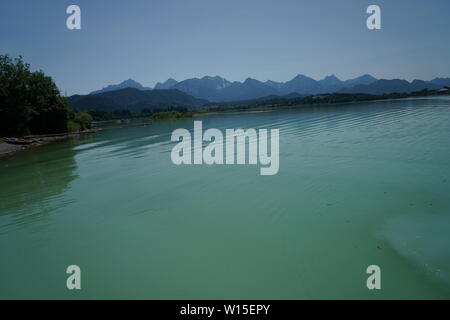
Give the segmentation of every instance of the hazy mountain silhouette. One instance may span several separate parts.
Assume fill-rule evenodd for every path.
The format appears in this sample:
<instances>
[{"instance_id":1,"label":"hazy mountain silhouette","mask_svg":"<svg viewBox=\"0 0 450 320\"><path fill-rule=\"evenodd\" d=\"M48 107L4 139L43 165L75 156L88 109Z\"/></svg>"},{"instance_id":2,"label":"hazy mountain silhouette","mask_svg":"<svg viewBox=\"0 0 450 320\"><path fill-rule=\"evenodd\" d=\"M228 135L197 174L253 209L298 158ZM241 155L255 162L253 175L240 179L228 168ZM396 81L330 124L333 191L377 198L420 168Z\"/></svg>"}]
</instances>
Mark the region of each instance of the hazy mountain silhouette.
<instances>
[{"instance_id":1,"label":"hazy mountain silhouette","mask_svg":"<svg viewBox=\"0 0 450 320\"><path fill-rule=\"evenodd\" d=\"M319 82L311 78L304 75L299 74L291 80L284 83L279 90L282 94L286 94L295 92L301 94L313 94L321 92L321 87Z\"/></svg>"},{"instance_id":2,"label":"hazy mountain silhouette","mask_svg":"<svg viewBox=\"0 0 450 320\"><path fill-rule=\"evenodd\" d=\"M352 87L358 85L368 85L378 80L374 77L368 74L364 74L366 75L363 75L353 79L349 79L345 81L344 82L345 87Z\"/></svg>"},{"instance_id":3,"label":"hazy mountain silhouette","mask_svg":"<svg viewBox=\"0 0 450 320\"><path fill-rule=\"evenodd\" d=\"M95 91L94 91L89 94L96 94L105 92L118 90L128 88L133 88L141 90L149 90L152 88L147 88L143 86L139 83L131 79L127 79L129 80L124 81L119 84L115 85L110 85L102 89Z\"/></svg>"},{"instance_id":4,"label":"hazy mountain silhouette","mask_svg":"<svg viewBox=\"0 0 450 320\"><path fill-rule=\"evenodd\" d=\"M299 74L291 80L286 82L277 82L270 80L263 82L250 78L247 79L243 82L231 82L219 76L213 77L206 76L200 79L196 78L185 80L178 83L171 87L173 89L178 89L195 97L218 102L235 101L239 100L256 99L272 95L278 95L282 96L293 93L302 95L311 94L336 92L346 87L362 84L369 84L377 80L368 74L354 79L343 81L332 75L328 76L323 79L318 81L304 75Z\"/></svg>"},{"instance_id":5,"label":"hazy mountain silhouette","mask_svg":"<svg viewBox=\"0 0 450 320\"><path fill-rule=\"evenodd\" d=\"M196 78L189 79L179 82L170 88L173 89L177 89L195 97L211 101L215 101L219 99L223 101L224 96L222 92L225 88L231 85L231 83L225 79L218 76L212 77L206 76L200 79Z\"/></svg>"},{"instance_id":6,"label":"hazy mountain silhouette","mask_svg":"<svg viewBox=\"0 0 450 320\"><path fill-rule=\"evenodd\" d=\"M405 80L396 79L390 80L383 79L379 80L370 75L366 74L355 78L343 81L334 75L329 75L319 81L305 75L299 74L289 81L283 82L278 82L270 80L263 82L251 78L247 78L244 82L235 81L231 82L219 76L187 79L179 82L171 78L162 83L158 82L155 87L155 90L178 90L192 97L199 99L207 100L211 102L225 102L257 99L269 96L285 96L290 94L305 95L328 93L366 93L377 94L398 92L399 93L418 91L425 89L438 89L446 85L450 85L450 78L436 78L430 81L416 80L409 82ZM111 85L101 90L92 92L91 94L108 92L129 87L141 90L149 90L135 81L130 79L117 85Z\"/></svg>"},{"instance_id":7,"label":"hazy mountain silhouette","mask_svg":"<svg viewBox=\"0 0 450 320\"><path fill-rule=\"evenodd\" d=\"M441 87L446 86L450 86L450 78L436 78L430 81L430 82L437 85Z\"/></svg>"},{"instance_id":8,"label":"hazy mountain silhouette","mask_svg":"<svg viewBox=\"0 0 450 320\"><path fill-rule=\"evenodd\" d=\"M225 88L222 92L222 100L214 100L217 101L231 101L252 99L270 95L275 95L279 93L277 90L260 81L251 78L247 78L243 83L235 82Z\"/></svg>"},{"instance_id":9,"label":"hazy mountain silhouette","mask_svg":"<svg viewBox=\"0 0 450 320\"><path fill-rule=\"evenodd\" d=\"M155 86L154 89L169 89L178 83L179 82L171 78L170 78L163 83L158 82Z\"/></svg>"},{"instance_id":10,"label":"hazy mountain silhouette","mask_svg":"<svg viewBox=\"0 0 450 320\"><path fill-rule=\"evenodd\" d=\"M338 92L343 93L363 93L372 94L395 93L406 93L418 91L425 89L438 89L442 87L434 83L421 80L416 80L409 82L405 80L395 79L391 80L381 79L369 84L362 84L347 88L342 89Z\"/></svg>"}]
</instances>

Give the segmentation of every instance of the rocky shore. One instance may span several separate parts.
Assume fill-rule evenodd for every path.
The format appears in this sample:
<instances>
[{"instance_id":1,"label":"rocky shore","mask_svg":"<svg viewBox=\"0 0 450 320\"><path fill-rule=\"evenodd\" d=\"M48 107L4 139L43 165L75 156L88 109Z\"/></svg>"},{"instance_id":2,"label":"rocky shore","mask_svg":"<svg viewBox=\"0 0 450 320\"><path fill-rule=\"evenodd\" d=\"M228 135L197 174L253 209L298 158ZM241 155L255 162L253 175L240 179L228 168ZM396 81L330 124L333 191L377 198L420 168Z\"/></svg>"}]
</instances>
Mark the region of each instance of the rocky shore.
<instances>
[{"instance_id":1,"label":"rocky shore","mask_svg":"<svg viewBox=\"0 0 450 320\"><path fill-rule=\"evenodd\" d=\"M34 137L28 139L33 141L32 143L23 145L7 143L8 142L0 142L0 157L10 156L19 152L44 145L56 141L58 141L77 136L84 134L94 133L101 130L100 128L91 129L82 131L68 133Z\"/></svg>"}]
</instances>

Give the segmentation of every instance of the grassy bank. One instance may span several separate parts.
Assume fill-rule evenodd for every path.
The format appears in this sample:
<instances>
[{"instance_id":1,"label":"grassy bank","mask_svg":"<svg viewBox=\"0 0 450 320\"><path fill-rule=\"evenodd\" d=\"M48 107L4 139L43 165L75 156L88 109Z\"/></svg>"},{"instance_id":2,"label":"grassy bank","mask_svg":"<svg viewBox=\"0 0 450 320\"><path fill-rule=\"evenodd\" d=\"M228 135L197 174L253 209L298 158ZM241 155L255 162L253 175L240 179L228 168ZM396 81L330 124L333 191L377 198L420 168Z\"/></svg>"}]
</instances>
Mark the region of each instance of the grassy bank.
<instances>
[{"instance_id":1,"label":"grassy bank","mask_svg":"<svg viewBox=\"0 0 450 320\"><path fill-rule=\"evenodd\" d=\"M183 119L188 118L192 118L192 117L194 113L189 111L183 112L177 111L171 110L173 111L166 111L153 113L151 117L148 118L148 120L159 121L166 121Z\"/></svg>"},{"instance_id":2,"label":"grassy bank","mask_svg":"<svg viewBox=\"0 0 450 320\"><path fill-rule=\"evenodd\" d=\"M411 97L419 97L434 96L440 94L435 90L423 90L418 92L406 93L374 94L359 94L337 93L310 95L292 98L280 97L269 97L257 99L240 101L217 103L213 102L205 104L202 109L190 110L185 107L171 107L168 109L156 109L152 110L146 109L133 113L128 110L117 110L111 111L87 110L95 122L99 123L103 121L112 121L128 119L143 119L146 121L164 121L190 118L196 115L208 113L246 111L282 109L287 108L295 108L322 105L334 105L346 103L371 101L376 100L399 99Z\"/></svg>"}]
</instances>

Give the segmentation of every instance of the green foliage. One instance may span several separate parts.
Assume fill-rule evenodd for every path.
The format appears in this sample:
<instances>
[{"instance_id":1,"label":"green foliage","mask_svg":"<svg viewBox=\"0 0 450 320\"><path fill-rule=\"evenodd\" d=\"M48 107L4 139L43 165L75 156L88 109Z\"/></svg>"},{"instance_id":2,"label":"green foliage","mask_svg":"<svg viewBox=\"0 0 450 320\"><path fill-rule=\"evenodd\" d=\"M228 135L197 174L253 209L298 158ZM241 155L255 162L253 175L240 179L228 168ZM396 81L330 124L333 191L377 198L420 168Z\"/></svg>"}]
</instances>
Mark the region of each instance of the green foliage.
<instances>
[{"instance_id":1,"label":"green foliage","mask_svg":"<svg viewBox=\"0 0 450 320\"><path fill-rule=\"evenodd\" d=\"M92 122L93 118L92 117L89 113L85 112L76 112L71 110L69 117L70 118L68 124L68 131L72 132L75 131L80 131L90 129L92 128Z\"/></svg>"},{"instance_id":2,"label":"green foliage","mask_svg":"<svg viewBox=\"0 0 450 320\"><path fill-rule=\"evenodd\" d=\"M118 110L129 110L133 115L141 113L144 110L150 110L154 112L158 109L165 109L182 107L192 109L197 109L204 105L208 101L200 99L197 99L185 93L178 90L141 90L134 88L126 88L120 90L110 91L96 94L82 95L75 95L68 98L69 105L76 110L100 110L110 112L114 112Z\"/></svg>"},{"instance_id":3,"label":"green foliage","mask_svg":"<svg viewBox=\"0 0 450 320\"><path fill-rule=\"evenodd\" d=\"M70 132L75 132L80 131L82 130L80 124L72 120L69 120L67 125L69 133Z\"/></svg>"},{"instance_id":4,"label":"green foliage","mask_svg":"<svg viewBox=\"0 0 450 320\"><path fill-rule=\"evenodd\" d=\"M128 119L133 117L132 113L128 110L115 110L110 112L102 110L96 109L94 110L90 110L86 112L96 121L103 121L119 119Z\"/></svg>"},{"instance_id":5,"label":"green foliage","mask_svg":"<svg viewBox=\"0 0 450 320\"><path fill-rule=\"evenodd\" d=\"M53 133L60 133L67 132L70 120L79 124L81 129L90 126L89 118L84 115L78 115L68 107L66 99L60 95L60 93L52 78L47 76L41 71L32 72L29 65L23 61L22 57L13 59L6 55L0 55L0 135L16 136L28 134Z\"/></svg>"},{"instance_id":6,"label":"green foliage","mask_svg":"<svg viewBox=\"0 0 450 320\"><path fill-rule=\"evenodd\" d=\"M67 126L69 109L66 101L64 97L61 97L58 89L51 78L45 75L42 71L30 73L27 88L27 99L31 107L31 117L28 126L31 133L59 133L67 131Z\"/></svg>"},{"instance_id":7,"label":"green foliage","mask_svg":"<svg viewBox=\"0 0 450 320\"><path fill-rule=\"evenodd\" d=\"M0 130L1 134L23 133L27 131L27 124L31 117L31 107L29 101L27 101L27 84L30 73L29 69L29 65L24 63L21 57L13 60L8 56L0 55Z\"/></svg>"},{"instance_id":8,"label":"green foliage","mask_svg":"<svg viewBox=\"0 0 450 320\"><path fill-rule=\"evenodd\" d=\"M167 120L175 120L185 118L191 118L193 114L192 112L181 112L173 110L170 111L156 112L151 117L152 120L158 120L156 121Z\"/></svg>"},{"instance_id":9,"label":"green foliage","mask_svg":"<svg viewBox=\"0 0 450 320\"><path fill-rule=\"evenodd\" d=\"M92 117L96 121L103 121L123 119L140 118L147 118L155 120L176 119L190 117L194 114L184 107L170 107L163 109L159 108L157 109L153 109L143 108L140 112L134 113L128 110L118 110L108 111L96 109L87 111Z\"/></svg>"}]
</instances>

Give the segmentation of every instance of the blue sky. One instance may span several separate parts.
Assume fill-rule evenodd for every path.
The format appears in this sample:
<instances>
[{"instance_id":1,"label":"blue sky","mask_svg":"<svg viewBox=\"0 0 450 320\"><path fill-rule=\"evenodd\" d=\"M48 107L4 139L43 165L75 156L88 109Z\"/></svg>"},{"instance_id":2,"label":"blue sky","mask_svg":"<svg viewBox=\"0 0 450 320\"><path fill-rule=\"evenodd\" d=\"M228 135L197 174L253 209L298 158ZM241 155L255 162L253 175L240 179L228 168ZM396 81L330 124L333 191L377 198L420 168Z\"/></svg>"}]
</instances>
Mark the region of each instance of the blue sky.
<instances>
[{"instance_id":1,"label":"blue sky","mask_svg":"<svg viewBox=\"0 0 450 320\"><path fill-rule=\"evenodd\" d=\"M131 78L149 87L172 76L177 80L208 75L220 75L231 81L242 81L249 77L261 80L287 81L300 73L318 79L330 74L346 79L368 73L380 78L425 79L450 76L450 0L390 0L386 1L374 0L193 0L41 0L2 0L0 6L0 53L7 53L13 56L21 55L36 69L40 69L52 76L64 94L84 93ZM70 31L66 28L66 7L71 4L80 5L82 13L82 30ZM382 29L373 31L366 29L366 8L371 4L378 4L382 11Z\"/></svg>"}]
</instances>

